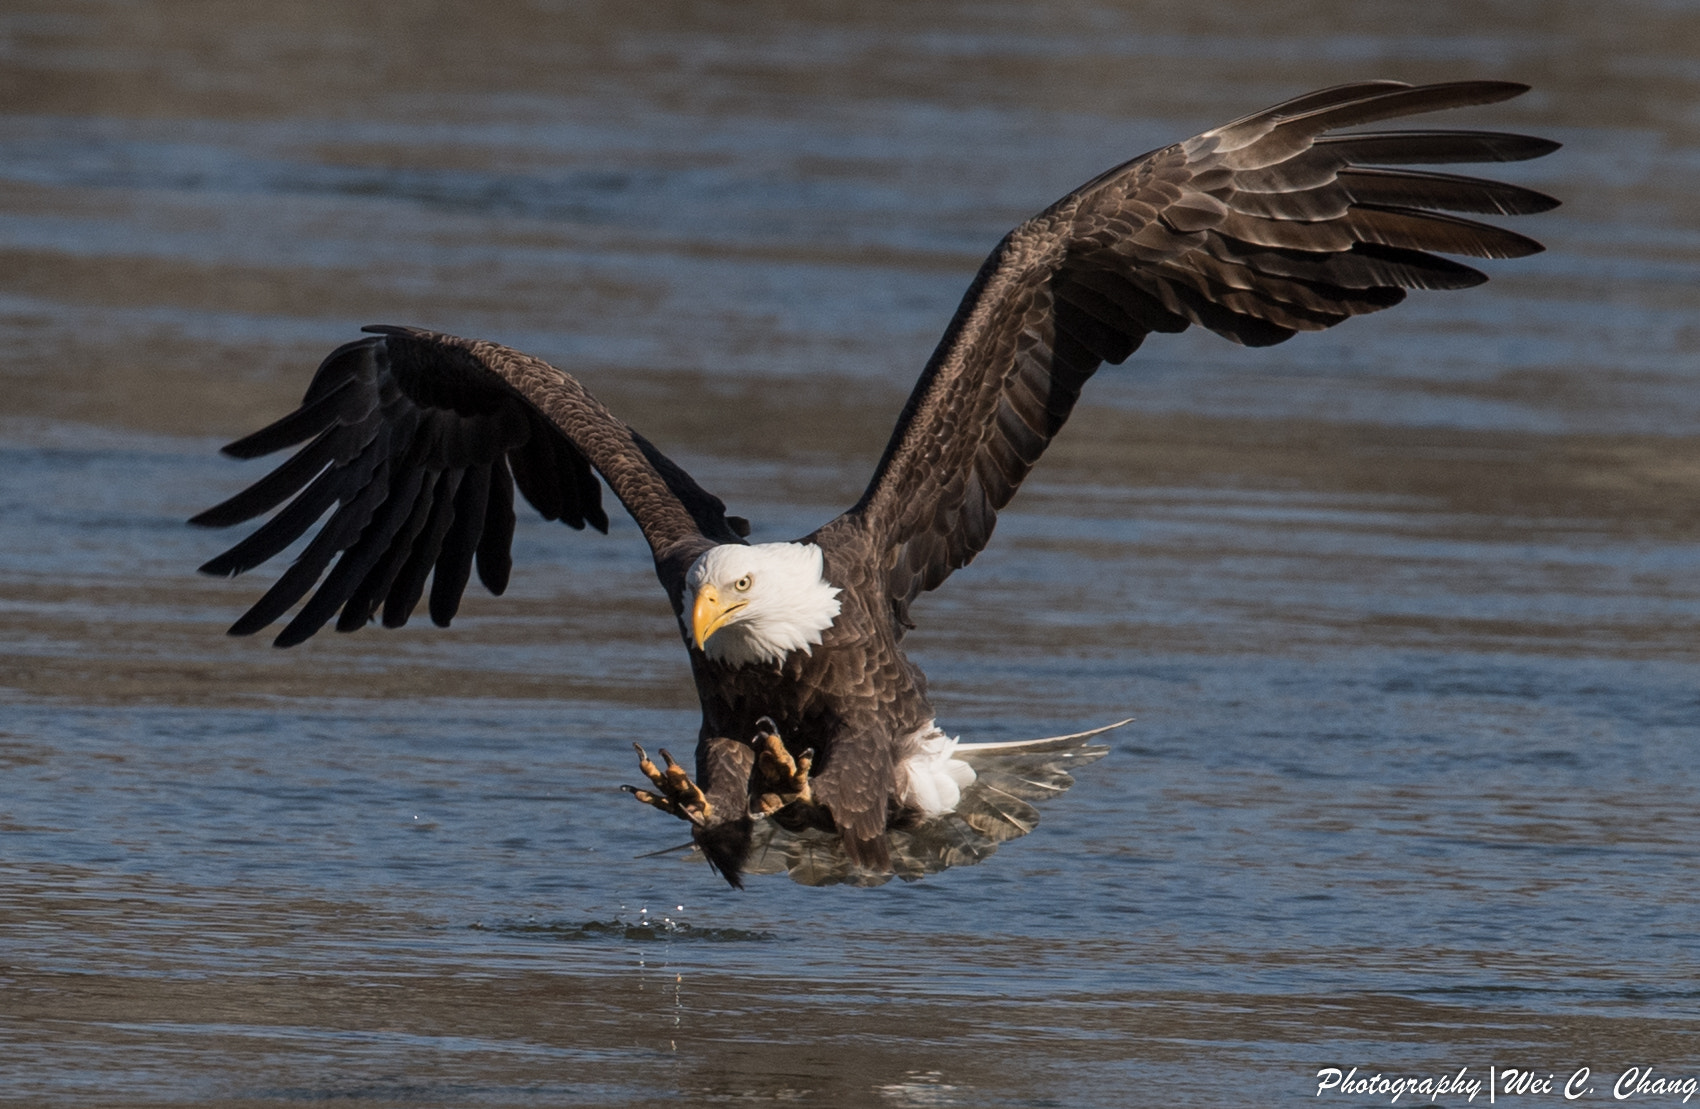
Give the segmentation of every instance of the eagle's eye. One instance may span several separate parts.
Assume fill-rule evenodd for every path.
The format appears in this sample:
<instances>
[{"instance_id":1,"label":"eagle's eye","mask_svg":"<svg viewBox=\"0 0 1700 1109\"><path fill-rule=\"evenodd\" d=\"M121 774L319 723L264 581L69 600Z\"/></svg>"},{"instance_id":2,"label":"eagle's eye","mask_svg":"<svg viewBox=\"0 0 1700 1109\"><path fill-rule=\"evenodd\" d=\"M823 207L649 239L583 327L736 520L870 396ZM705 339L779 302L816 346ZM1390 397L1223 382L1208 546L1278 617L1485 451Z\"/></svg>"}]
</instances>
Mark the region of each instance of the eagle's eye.
<instances>
[{"instance_id":1,"label":"eagle's eye","mask_svg":"<svg viewBox=\"0 0 1700 1109\"><path fill-rule=\"evenodd\" d=\"M734 588L739 592L748 592L752 585L752 575L746 574L734 582Z\"/></svg>"}]
</instances>

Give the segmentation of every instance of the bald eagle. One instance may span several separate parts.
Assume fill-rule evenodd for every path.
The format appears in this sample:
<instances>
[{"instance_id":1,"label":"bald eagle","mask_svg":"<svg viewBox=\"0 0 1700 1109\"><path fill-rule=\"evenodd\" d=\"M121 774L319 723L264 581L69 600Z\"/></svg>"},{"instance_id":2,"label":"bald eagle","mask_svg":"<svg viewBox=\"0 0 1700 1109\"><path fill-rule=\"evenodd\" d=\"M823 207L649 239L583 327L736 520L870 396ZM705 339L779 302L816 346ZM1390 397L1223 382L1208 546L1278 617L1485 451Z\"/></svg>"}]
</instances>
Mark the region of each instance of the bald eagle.
<instances>
[{"instance_id":1,"label":"bald eagle","mask_svg":"<svg viewBox=\"0 0 1700 1109\"><path fill-rule=\"evenodd\" d=\"M1025 744L957 744L938 727L923 675L901 649L914 602L983 550L1002 509L1063 425L1096 368L1128 358L1150 332L1180 332L1194 323L1243 345L1265 346L1399 303L1410 288L1459 289L1485 281L1480 271L1437 255L1513 258L1542 250L1533 239L1449 213L1533 214L1558 202L1521 186L1399 166L1531 159L1558 148L1542 138L1467 130L1338 131L1423 112L1506 101L1527 86L1487 80L1418 86L1379 80L1316 91L1115 166L1008 233L981 267L913 390L864 494L846 512L794 542L748 544L749 525L560 369L502 345L409 328L377 325L325 358L296 411L224 449L242 460L305 444L267 477L191 522L216 527L248 521L289 503L202 571L233 576L272 558L331 512L297 559L229 631L253 634L313 593L275 639L278 646L300 644L336 614L338 631L405 624L430 581L429 615L449 625L474 567L491 593L502 594L510 574L515 486L544 518L606 532L599 477L641 527L684 638L703 711L693 774L665 754L659 767L637 749L646 788L625 787L640 799L688 822L694 845L732 886L746 873L785 869L804 882L877 882L977 860L1037 819L1028 802L1069 786L1069 769L1103 752L1090 733Z\"/></svg>"}]
</instances>

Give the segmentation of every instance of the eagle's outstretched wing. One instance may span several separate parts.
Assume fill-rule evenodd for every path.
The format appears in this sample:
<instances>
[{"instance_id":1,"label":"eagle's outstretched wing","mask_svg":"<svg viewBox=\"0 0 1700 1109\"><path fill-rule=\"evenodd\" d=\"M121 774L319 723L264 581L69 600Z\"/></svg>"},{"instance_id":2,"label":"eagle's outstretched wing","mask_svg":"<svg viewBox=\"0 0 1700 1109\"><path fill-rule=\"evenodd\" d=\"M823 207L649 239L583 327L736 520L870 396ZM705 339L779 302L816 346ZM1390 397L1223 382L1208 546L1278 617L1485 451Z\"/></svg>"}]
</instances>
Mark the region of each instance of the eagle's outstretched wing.
<instances>
[{"instance_id":1,"label":"eagle's outstretched wing","mask_svg":"<svg viewBox=\"0 0 1700 1109\"><path fill-rule=\"evenodd\" d=\"M1548 210L1558 201L1525 188L1480 179L1385 166L1524 160L1552 152L1559 144L1538 138L1486 132L1426 130L1329 134L1332 130L1425 112L1502 101L1526 91L1526 85L1480 81L1415 87L1386 81L1342 86L1309 94L1117 166L1010 232L981 269L918 382L862 500L820 535L870 546L883 561L897 618L907 625L909 603L982 551L1003 508L1068 417L1085 382L1102 362L1120 363L1153 331L1176 332L1196 323L1243 345L1267 345L1399 303L1408 288L1463 288L1486 280L1479 271L1430 252L1492 258L1528 255L1543 249L1530 238L1446 212L1517 214Z\"/></svg>"},{"instance_id":2,"label":"eagle's outstretched wing","mask_svg":"<svg viewBox=\"0 0 1700 1109\"><path fill-rule=\"evenodd\" d=\"M597 472L638 522L654 553L659 574L678 607L685 568L713 542L740 542L748 524L725 514L724 505L560 370L506 347L408 328L368 327L373 336L341 346L322 363L296 412L224 448L244 460L305 443L296 454L248 489L193 518L195 525L228 526L249 520L291 501L248 537L200 568L205 573L227 576L245 572L277 554L335 509L297 559L230 631L250 635L281 616L325 577L317 591L276 638L277 646L290 646L312 636L339 608L338 631L354 631L380 611L385 626L405 624L432 576L429 611L436 624L447 625L455 613L475 563L482 582L496 595L505 590L510 569L515 485L545 518L607 531Z\"/></svg>"}]
</instances>

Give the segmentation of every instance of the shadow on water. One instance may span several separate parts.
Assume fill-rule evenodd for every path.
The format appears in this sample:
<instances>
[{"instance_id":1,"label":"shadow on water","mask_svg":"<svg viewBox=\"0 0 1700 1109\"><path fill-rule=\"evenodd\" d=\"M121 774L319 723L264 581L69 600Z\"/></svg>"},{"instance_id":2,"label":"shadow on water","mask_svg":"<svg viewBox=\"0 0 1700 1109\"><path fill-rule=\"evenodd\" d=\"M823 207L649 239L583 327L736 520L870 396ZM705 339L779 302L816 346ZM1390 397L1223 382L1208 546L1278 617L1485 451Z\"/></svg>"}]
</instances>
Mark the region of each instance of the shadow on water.
<instances>
[{"instance_id":1,"label":"shadow on water","mask_svg":"<svg viewBox=\"0 0 1700 1109\"><path fill-rule=\"evenodd\" d=\"M497 921L490 924L475 922L468 928L505 935L550 942L605 941L715 943L756 943L772 941L778 938L772 933L731 928L704 928L663 916L651 920L647 910L640 910L640 919L629 922L618 919L579 922Z\"/></svg>"},{"instance_id":2,"label":"shadow on water","mask_svg":"<svg viewBox=\"0 0 1700 1109\"><path fill-rule=\"evenodd\" d=\"M21 0L0 13L0 1073L8 1097L53 1104L647 1105L786 1100L833 1106L1200 1106L1315 1099L1322 1068L1393 1074L1596 1073L1594 1102L1631 1066L1700 1076L1695 736L1700 736L1700 243L1695 12L1680 4L991 4L739 5L53 3ZM623 796L632 742L687 748L697 725L688 671L636 528L620 517L604 539L522 518L509 595L469 597L454 627L324 636L290 653L221 633L268 580L196 578L219 541L181 522L255 477L215 448L294 404L316 360L366 322L414 323L505 340L565 366L771 539L802 534L856 499L908 390L982 256L1008 227L1114 161L1309 88L1369 77L1528 80L1533 95L1438 123L1554 135L1560 156L1494 170L1566 201L1525 226L1550 252L1489 266L1493 282L1256 352L1199 335L1155 336L1124 368L1104 371L973 567L919 605L912 644L949 728L971 741L1031 738L1137 717L1037 828L981 865L875 890L805 889L771 878L740 894L674 856L682 831Z\"/></svg>"}]
</instances>

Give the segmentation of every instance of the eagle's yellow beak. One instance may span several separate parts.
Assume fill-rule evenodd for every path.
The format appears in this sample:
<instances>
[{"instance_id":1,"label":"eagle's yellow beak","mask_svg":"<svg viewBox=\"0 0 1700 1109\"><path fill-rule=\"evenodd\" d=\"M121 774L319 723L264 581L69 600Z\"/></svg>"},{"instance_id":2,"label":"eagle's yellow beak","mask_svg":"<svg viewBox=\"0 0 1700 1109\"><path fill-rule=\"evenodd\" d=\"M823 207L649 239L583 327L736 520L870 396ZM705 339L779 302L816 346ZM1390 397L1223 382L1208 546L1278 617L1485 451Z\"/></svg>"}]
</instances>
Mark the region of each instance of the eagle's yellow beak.
<instances>
[{"instance_id":1,"label":"eagle's yellow beak","mask_svg":"<svg viewBox=\"0 0 1700 1109\"><path fill-rule=\"evenodd\" d=\"M723 604L717 590L713 585L704 583L697 592L692 612L692 633L695 644L699 650L703 649L708 639L717 631L728 623L738 611L744 608L747 602L741 601L728 606Z\"/></svg>"}]
</instances>

